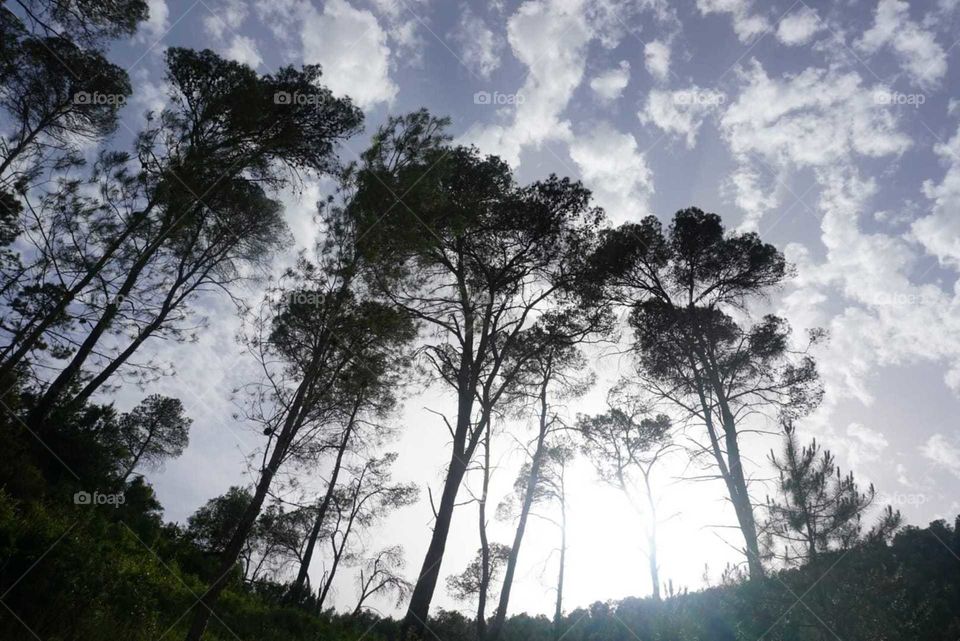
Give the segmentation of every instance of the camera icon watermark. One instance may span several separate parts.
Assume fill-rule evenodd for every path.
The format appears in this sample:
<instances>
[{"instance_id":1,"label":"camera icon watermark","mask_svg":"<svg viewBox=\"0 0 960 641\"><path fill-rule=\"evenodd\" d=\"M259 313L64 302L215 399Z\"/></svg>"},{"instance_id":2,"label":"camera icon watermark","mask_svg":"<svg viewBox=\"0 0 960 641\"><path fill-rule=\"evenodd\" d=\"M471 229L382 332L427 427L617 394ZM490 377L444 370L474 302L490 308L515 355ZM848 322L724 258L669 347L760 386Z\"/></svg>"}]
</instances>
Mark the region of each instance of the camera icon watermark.
<instances>
[{"instance_id":1,"label":"camera icon watermark","mask_svg":"<svg viewBox=\"0 0 960 641\"><path fill-rule=\"evenodd\" d=\"M318 105L323 102L323 96L318 94L305 94L298 92L276 91L273 96L273 102L277 105L293 106Z\"/></svg>"},{"instance_id":2,"label":"camera icon watermark","mask_svg":"<svg viewBox=\"0 0 960 641\"><path fill-rule=\"evenodd\" d=\"M473 94L473 103L479 105L506 106L524 104L525 98L523 94L519 93L503 93L496 91L492 92L484 91L478 91Z\"/></svg>"},{"instance_id":3,"label":"camera icon watermark","mask_svg":"<svg viewBox=\"0 0 960 641\"><path fill-rule=\"evenodd\" d=\"M889 92L883 91L878 91L873 94L873 99L875 104L883 106L910 106L917 108L926 103L926 96L923 94L909 94L893 91Z\"/></svg>"},{"instance_id":4,"label":"camera icon watermark","mask_svg":"<svg viewBox=\"0 0 960 641\"><path fill-rule=\"evenodd\" d=\"M108 94L97 92L92 92L80 91L73 95L73 104L78 105L115 106L120 107L126 104L126 96L122 94Z\"/></svg>"},{"instance_id":5,"label":"camera icon watermark","mask_svg":"<svg viewBox=\"0 0 960 641\"><path fill-rule=\"evenodd\" d=\"M675 104L681 106L721 106L726 100L726 96L722 92L709 90L697 90L675 91L672 95L672 99Z\"/></svg>"},{"instance_id":6,"label":"camera icon watermark","mask_svg":"<svg viewBox=\"0 0 960 641\"><path fill-rule=\"evenodd\" d=\"M77 491L72 498L75 505L108 505L116 508L125 503L125 497L123 493L101 493L96 491L92 493L85 491Z\"/></svg>"}]
</instances>

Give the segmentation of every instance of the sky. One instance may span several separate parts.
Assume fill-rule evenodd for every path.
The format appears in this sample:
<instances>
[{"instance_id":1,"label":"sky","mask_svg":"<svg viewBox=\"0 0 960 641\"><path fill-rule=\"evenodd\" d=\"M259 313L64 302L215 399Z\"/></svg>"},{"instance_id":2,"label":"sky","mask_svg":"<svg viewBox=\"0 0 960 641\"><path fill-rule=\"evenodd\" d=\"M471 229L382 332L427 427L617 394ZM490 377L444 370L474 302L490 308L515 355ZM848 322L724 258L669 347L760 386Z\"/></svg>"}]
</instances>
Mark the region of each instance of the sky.
<instances>
[{"instance_id":1,"label":"sky","mask_svg":"<svg viewBox=\"0 0 960 641\"><path fill-rule=\"evenodd\" d=\"M366 131L343 146L343 158L353 159L385 117L423 107L451 118L455 139L510 162L522 183L556 173L582 179L614 224L653 214L667 222L677 209L693 205L721 214L731 230L754 231L783 250L797 273L768 304L789 320L798 335L815 326L827 329L831 340L815 351L826 390L823 405L798 426L804 438L814 437L836 454L839 463L916 525L960 514L960 435L957 406L960 389L960 57L960 3L956 0L811 2L728 0L545 0L474 2L447 0L149 0L150 18L132 40L115 45L110 58L130 71L136 93L121 113L120 141L139 128L145 111L164 106L163 49L168 46L206 47L268 73L286 64L321 63L324 82L337 94L350 96L366 115ZM194 421L190 447L182 457L149 474L170 519L182 521L207 499L252 478L245 461L264 438L234 417L230 390L253 370L233 340L239 324L228 302L209 297L199 303L210 324L195 344L150 346L177 371L149 389L180 397ZM581 460L572 470L567 607L651 592L643 554L644 521ZM697 473L680 454L667 461L655 480L661 503L661 575L681 589L717 582L725 563L739 560L733 510L723 500L723 484L682 480ZM449 446L444 425L431 411L449 410L451 399L440 389L415 390L398 419L396 479L439 490ZM558 533L547 521L536 520L524 544L511 611L548 612L552 607ZM431 508L423 501L397 512L365 539L370 547L402 543L413 578L429 540ZM309 180L300 191L280 194L298 247L311 247L317 231L310 217L330 184ZM440 577L461 571L478 547L476 507L468 504L458 508ZM598 412L609 384L630 366L621 357L593 355L599 385L568 412ZM777 436L754 434L745 437L757 501L762 501L771 473L765 459ZM504 435L496 447L493 495L507 494L520 461L514 440ZM335 603L345 609L355 597L349 571L338 581ZM119 391L119 406L133 405L146 391L128 385ZM492 522L492 539L506 543L513 537L510 523ZM433 607L472 607L454 602L440 583ZM520 439L531 436L532 425L522 421L502 428Z\"/></svg>"}]
</instances>

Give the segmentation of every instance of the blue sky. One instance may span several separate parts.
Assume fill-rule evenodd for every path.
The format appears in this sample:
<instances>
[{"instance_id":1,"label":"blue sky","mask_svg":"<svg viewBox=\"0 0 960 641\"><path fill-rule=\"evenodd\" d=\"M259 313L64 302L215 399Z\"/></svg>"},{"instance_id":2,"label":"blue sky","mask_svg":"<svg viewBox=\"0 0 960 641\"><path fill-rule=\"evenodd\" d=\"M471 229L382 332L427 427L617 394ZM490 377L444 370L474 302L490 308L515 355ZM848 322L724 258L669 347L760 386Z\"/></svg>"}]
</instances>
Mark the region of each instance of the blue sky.
<instances>
[{"instance_id":1,"label":"blue sky","mask_svg":"<svg viewBox=\"0 0 960 641\"><path fill-rule=\"evenodd\" d=\"M666 221L679 207L695 205L721 214L730 227L754 230L786 251L798 274L769 304L798 330L824 326L832 338L817 354L827 391L823 407L800 427L835 451L843 468L853 470L916 524L960 513L960 427L956 418L960 381L960 47L960 3L956 0L811 2L728 0L542 0L460 3L440 0L185 0L150 0L151 21L110 55L130 70L137 91L124 112L119 141L138 128L143 111L163 105L162 49L167 46L208 47L267 73L284 64L321 63L325 82L337 93L351 95L367 115L367 130L343 150L347 158L362 150L367 135L388 115L420 108L451 116L457 139L506 158L525 182L553 172L582 178L616 223L652 213ZM203 301L213 322L197 345L154 348L177 366L177 376L158 383L159 390L182 397L195 420L191 448L153 477L170 519L183 519L207 498L247 479L243 458L259 445L257 434L231 419L230 389L246 368L232 337L237 324L223 300ZM643 568L641 521L582 468L573 500L569 606L649 591ZM664 575L692 588L700 586L705 562L714 581L726 560L738 557L725 542L734 516L721 500L722 488L675 482L683 463L675 460L660 481L667 513L680 512L667 526ZM406 403L397 477L437 488L445 456L444 427L422 407L441 410L450 399L430 389ZM547 612L554 532L536 525L520 572L515 609ZM406 546L411 574L419 564L428 537L429 507L424 502L395 515L372 540L395 539ZM326 185L309 181L300 193L282 195L299 246L312 244L311 209ZM476 548L474 507L460 508L442 576L460 570ZM748 443L758 484L767 472L763 456L777 440L758 436ZM518 459L504 443L495 489L508 491ZM598 391L573 412L599 406L604 380ZM345 605L353 596L346 576L336 599ZM132 404L143 392L127 388L121 394ZM510 526L494 523L495 533L506 541ZM597 364L608 375L619 363L608 359ZM455 605L441 593L438 604Z\"/></svg>"}]
</instances>

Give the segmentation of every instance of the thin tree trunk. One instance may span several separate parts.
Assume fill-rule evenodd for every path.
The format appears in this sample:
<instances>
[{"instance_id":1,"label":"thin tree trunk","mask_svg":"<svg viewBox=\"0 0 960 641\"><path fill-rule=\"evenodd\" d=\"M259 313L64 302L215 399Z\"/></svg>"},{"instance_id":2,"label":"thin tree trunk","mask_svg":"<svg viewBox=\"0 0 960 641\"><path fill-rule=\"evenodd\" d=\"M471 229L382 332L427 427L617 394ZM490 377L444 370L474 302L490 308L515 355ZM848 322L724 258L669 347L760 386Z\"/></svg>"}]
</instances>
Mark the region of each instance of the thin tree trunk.
<instances>
[{"instance_id":1,"label":"thin tree trunk","mask_svg":"<svg viewBox=\"0 0 960 641\"><path fill-rule=\"evenodd\" d=\"M697 361L692 355L688 355L692 366L705 422L711 441L711 446L722 477L725 483L738 520L738 525L744 539L750 577L755 580L761 578L765 575L759 553L759 547L755 521L743 471L737 438L736 424L725 398L723 386L709 368L704 368L703 372L710 380L706 383L701 377L701 370L696 366ZM726 453L726 459L720 447L720 438L712 419L713 406L708 402L705 393L705 387L709 384L713 390L720 408Z\"/></svg>"},{"instance_id":2,"label":"thin tree trunk","mask_svg":"<svg viewBox=\"0 0 960 641\"><path fill-rule=\"evenodd\" d=\"M285 457L288 449L301 425L304 402L319 366L316 360L298 387L290 405L276 444L268 462L260 476L254 497L244 514L226 549L221 556L221 561L217 574L208 589L201 597L199 605L196 609L185 641L200 641L206 628L214 606L226 585L227 576L236 563L248 536L259 514L273 478Z\"/></svg>"},{"instance_id":3,"label":"thin tree trunk","mask_svg":"<svg viewBox=\"0 0 960 641\"><path fill-rule=\"evenodd\" d=\"M213 607L226 586L228 577L235 565L260 512L274 475L282 459L278 448L275 449L270 462L261 475L253 499L246 509L229 543L222 554L220 563L213 581L200 599L186 637L186 641L200 641L209 620Z\"/></svg>"},{"instance_id":4,"label":"thin tree trunk","mask_svg":"<svg viewBox=\"0 0 960 641\"><path fill-rule=\"evenodd\" d=\"M435 591L459 489L476 445L476 439L471 435L469 440L475 390L472 357L472 318L468 317L465 326L465 335L458 375L458 413L451 456L431 539L420 570L401 629L401 636L404 640L424 638L430 605Z\"/></svg>"},{"instance_id":5,"label":"thin tree trunk","mask_svg":"<svg viewBox=\"0 0 960 641\"><path fill-rule=\"evenodd\" d=\"M342 465L342 461L348 446L359 405L359 398L354 407L340 443L328 486L318 509L317 516L309 536L301 561L297 576L288 593L288 597L291 602L295 602L302 597L304 585L307 579L309 568L320 531L331 502Z\"/></svg>"},{"instance_id":6,"label":"thin tree trunk","mask_svg":"<svg viewBox=\"0 0 960 641\"><path fill-rule=\"evenodd\" d=\"M653 589L653 598L658 601L661 599L658 558L657 539L657 519L656 506L649 477L650 471L648 469L643 471L647 499L650 512L650 528L648 534L648 559L651 578Z\"/></svg>"},{"instance_id":7,"label":"thin tree trunk","mask_svg":"<svg viewBox=\"0 0 960 641\"><path fill-rule=\"evenodd\" d=\"M566 547L566 509L564 479L561 475L561 495L560 499L561 515L561 541L556 601L554 617L554 641L559 641L563 635L562 627L563 619L562 611Z\"/></svg>"},{"instance_id":8,"label":"thin tree trunk","mask_svg":"<svg viewBox=\"0 0 960 641\"><path fill-rule=\"evenodd\" d=\"M35 346L45 333L61 316L81 292L92 282L123 244L143 222L156 205L156 201L151 201L147 205L123 231L105 250L99 259L87 271L82 278L66 292L56 306L41 319L26 336L19 339L14 339L3 355L4 359L0 368L0 375L10 374L22 361L25 357ZM18 342L19 346L8 356L6 355Z\"/></svg>"},{"instance_id":9,"label":"thin tree trunk","mask_svg":"<svg viewBox=\"0 0 960 641\"><path fill-rule=\"evenodd\" d=\"M512 546L510 550L504 574L497 611L488 635L488 641L496 641L500 635L507 611L513 581L518 561L519 553L526 526L539 480L545 441L547 433L548 420L547 390L551 376L547 375L542 382L539 399L540 403L539 429L536 446L532 458L523 501Z\"/></svg>"},{"instance_id":10,"label":"thin tree trunk","mask_svg":"<svg viewBox=\"0 0 960 641\"><path fill-rule=\"evenodd\" d=\"M129 296L143 272L160 249L174 225L168 222L166 228L143 252L131 267L114 300L108 303L101 317L78 348L70 362L47 388L31 413L30 423L39 428L59 398L79 374L83 365L118 314L120 305L125 298Z\"/></svg>"},{"instance_id":11,"label":"thin tree trunk","mask_svg":"<svg viewBox=\"0 0 960 641\"><path fill-rule=\"evenodd\" d=\"M481 568L480 589L478 597L478 606L476 618L477 640L483 641L486 633L486 603L490 582L490 549L487 535L486 510L486 503L488 496L490 472L490 424L488 419L483 443L484 453L482 491L479 506L479 533L481 545ZM490 410L486 407L485 412Z\"/></svg>"}]
</instances>

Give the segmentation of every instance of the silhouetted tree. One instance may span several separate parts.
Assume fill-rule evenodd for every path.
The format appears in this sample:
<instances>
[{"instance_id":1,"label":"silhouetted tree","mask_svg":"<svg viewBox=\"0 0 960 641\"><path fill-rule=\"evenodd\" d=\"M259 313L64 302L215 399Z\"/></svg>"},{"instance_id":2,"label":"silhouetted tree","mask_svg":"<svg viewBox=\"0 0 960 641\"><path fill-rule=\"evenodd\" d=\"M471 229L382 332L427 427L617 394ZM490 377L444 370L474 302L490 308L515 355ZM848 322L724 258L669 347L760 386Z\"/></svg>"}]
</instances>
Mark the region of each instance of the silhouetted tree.
<instances>
[{"instance_id":1,"label":"silhouetted tree","mask_svg":"<svg viewBox=\"0 0 960 641\"><path fill-rule=\"evenodd\" d=\"M771 450L769 460L778 473L778 496L767 498L768 521L766 525L777 538L784 540L785 548L782 558L787 562L802 563L816 560L818 555L832 549L848 549L863 538L862 515L870 508L876 495L872 483L863 493L855 482L852 472L842 475L831 452L822 449L815 439L809 445L802 447L798 444L794 426L789 422L784 425L784 443L780 458ZM900 514L888 508L868 537L872 540L889 538L900 524Z\"/></svg>"},{"instance_id":2,"label":"silhouetted tree","mask_svg":"<svg viewBox=\"0 0 960 641\"><path fill-rule=\"evenodd\" d=\"M391 308L368 300L359 300L348 288L349 281L334 270L312 282L315 289L274 290L268 293L248 337L248 347L263 370L262 379L245 387L248 419L260 425L267 440L262 449L256 488L251 502L221 557L219 568L203 598L205 607L195 615L188 640L197 641L203 633L212 605L224 589L226 576L236 562L255 523L274 478L284 464L315 461L319 444L328 443L327 422L342 406L343 397L336 393L338 383L354 369L392 363L413 335L408 319Z\"/></svg>"},{"instance_id":3,"label":"silhouetted tree","mask_svg":"<svg viewBox=\"0 0 960 641\"><path fill-rule=\"evenodd\" d=\"M131 174L124 154L103 154L96 174L103 200L92 203L89 210L98 233L83 240L79 264L65 270L74 280L63 288L61 300L42 318L31 319L15 339L2 368L15 367L82 291L93 308L85 330L75 342L75 352L45 390L30 419L38 426L77 378L108 331L129 333L129 339L72 402L84 401L152 335L163 330L177 338L184 305L198 290L225 289L245 271L268 259L285 238L280 206L264 190L288 184L293 169L324 173L336 169L335 144L355 131L361 118L349 102L333 98L329 91L316 84L320 72L314 66L298 71L288 67L271 76L261 76L242 64L220 58L213 53L171 48L166 54L172 106L137 139L138 169ZM70 216L76 198L72 195L44 238L56 245L46 253L53 256L74 255L71 229L81 223ZM279 91L304 89L318 104L288 108L273 99Z\"/></svg>"},{"instance_id":4,"label":"silhouetted tree","mask_svg":"<svg viewBox=\"0 0 960 641\"><path fill-rule=\"evenodd\" d=\"M547 310L560 299L575 295L574 285L603 213L589 205L589 193L579 184L553 177L526 187L517 187L506 164L494 157L483 157L474 149L449 146L443 130L447 122L419 113L391 120L378 134L358 171L359 189L350 209L365 232L360 247L369 260L366 279L396 304L427 325L430 340L423 352L441 380L455 392L457 399L456 419L447 422L452 440L451 455L431 537L404 622L405 633L422 636L436 584L459 488L485 430L486 417L476 415L476 398L485 397L495 405L514 375L503 368L503 356L517 347L522 331L536 322L536 309Z\"/></svg>"},{"instance_id":5,"label":"silhouetted tree","mask_svg":"<svg viewBox=\"0 0 960 641\"><path fill-rule=\"evenodd\" d=\"M745 420L753 414L771 412L790 417L801 415L818 404L822 394L814 361L809 355L790 349L790 327L784 319L768 314L755 323L749 319L749 304L780 284L788 273L783 254L753 233L726 233L719 216L691 208L678 211L666 234L654 216L606 232L592 262L603 288L597 292L629 307L642 383L657 400L670 401L678 411L704 426L708 439L700 450L712 457L733 505L744 541L751 577L763 576L756 524L738 439Z\"/></svg>"},{"instance_id":6,"label":"silhouetted tree","mask_svg":"<svg viewBox=\"0 0 960 641\"><path fill-rule=\"evenodd\" d=\"M460 574L448 576L446 582L448 591L455 600L468 602L479 601L482 593L486 591L488 600L491 592L499 582L499 576L509 556L509 546L494 542L489 544L486 554L486 562L483 558L484 554L484 549L478 549L474 558ZM485 562L487 567L483 568Z\"/></svg>"},{"instance_id":7,"label":"silhouetted tree","mask_svg":"<svg viewBox=\"0 0 960 641\"><path fill-rule=\"evenodd\" d=\"M627 381L622 381L607 394L607 413L591 417L581 416L578 421L578 429L583 438L583 450L603 481L619 489L639 512L647 515L647 554L654 600L660 600L660 582L657 531L658 522L657 501L654 495L652 479L654 467L673 446L670 435L671 422L665 414L654 414L642 398L631 392ZM646 504L645 510L635 495L638 472L642 481L642 491Z\"/></svg>"},{"instance_id":8,"label":"silhouetted tree","mask_svg":"<svg viewBox=\"0 0 960 641\"><path fill-rule=\"evenodd\" d=\"M147 397L129 412L121 416L119 422L120 435L123 440L130 455L129 463L122 477L124 481L141 465L157 466L165 459L179 456L187 446L189 439L189 430L192 420L185 416L182 404L179 399L154 394Z\"/></svg>"},{"instance_id":9,"label":"silhouetted tree","mask_svg":"<svg viewBox=\"0 0 960 641\"><path fill-rule=\"evenodd\" d=\"M392 510L412 504L419 497L419 490L415 484L392 484L390 468L398 457L394 452L380 457L371 458L354 470L351 480L335 492L332 503L333 517L327 525L328 531L327 535L331 549L331 556L317 600L317 609L321 609L332 586L340 563L349 555L351 561L357 554L350 551L350 545L358 536L357 530L371 527L383 518Z\"/></svg>"},{"instance_id":10,"label":"silhouetted tree","mask_svg":"<svg viewBox=\"0 0 960 641\"><path fill-rule=\"evenodd\" d=\"M357 578L358 600L353 612L354 616L360 615L365 602L371 597L377 595L391 596L396 606L402 605L409 596L413 586L400 573L405 566L402 546L395 545L383 549L364 561Z\"/></svg>"},{"instance_id":11,"label":"silhouetted tree","mask_svg":"<svg viewBox=\"0 0 960 641\"><path fill-rule=\"evenodd\" d=\"M117 124L117 113L131 93L128 74L105 59L103 51L112 39L132 35L140 23L148 17L145 0L125 0L106 2L66 0L17 1L19 16L5 6L0 7L0 106L9 116L5 138L0 141L0 190L11 188L22 193L45 167L61 168L78 163L78 143L84 140L97 141L112 133Z\"/></svg>"},{"instance_id":12,"label":"silhouetted tree","mask_svg":"<svg viewBox=\"0 0 960 641\"><path fill-rule=\"evenodd\" d=\"M511 395L514 402L534 404L537 421L537 434L528 453L530 461L522 466L515 488L519 506L516 529L507 562L494 621L487 636L490 641L494 641L499 637L506 615L522 542L533 504L548 490L541 486L544 461L551 449L548 441L550 434L564 428L557 414L558 401L583 395L593 383L594 377L577 345L595 330L606 328L605 322L598 325L572 323L569 315L548 314L540 324L530 330L524 338L529 356L520 368ZM596 319L606 319L603 314L590 316Z\"/></svg>"}]
</instances>

